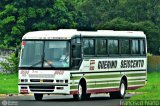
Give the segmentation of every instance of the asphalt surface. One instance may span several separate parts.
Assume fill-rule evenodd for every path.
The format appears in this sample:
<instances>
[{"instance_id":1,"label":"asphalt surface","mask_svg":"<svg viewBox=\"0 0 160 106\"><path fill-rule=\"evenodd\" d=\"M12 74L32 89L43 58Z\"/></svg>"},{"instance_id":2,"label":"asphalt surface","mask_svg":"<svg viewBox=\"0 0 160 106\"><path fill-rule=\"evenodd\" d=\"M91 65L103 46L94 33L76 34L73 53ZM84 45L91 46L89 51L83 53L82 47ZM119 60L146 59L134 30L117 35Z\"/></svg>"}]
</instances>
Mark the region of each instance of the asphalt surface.
<instances>
[{"instance_id":1,"label":"asphalt surface","mask_svg":"<svg viewBox=\"0 0 160 106\"><path fill-rule=\"evenodd\" d=\"M125 99L110 99L109 95L107 94L93 94L95 95L91 95L90 99L85 101L74 101L72 96L70 95L65 96L63 95L44 95L43 100L44 101L35 101L34 97L33 95L17 96L18 95L10 96L1 96L0 99L0 106L121 106L122 102L129 98L133 96L133 94L126 94L126 95Z\"/></svg>"}]
</instances>

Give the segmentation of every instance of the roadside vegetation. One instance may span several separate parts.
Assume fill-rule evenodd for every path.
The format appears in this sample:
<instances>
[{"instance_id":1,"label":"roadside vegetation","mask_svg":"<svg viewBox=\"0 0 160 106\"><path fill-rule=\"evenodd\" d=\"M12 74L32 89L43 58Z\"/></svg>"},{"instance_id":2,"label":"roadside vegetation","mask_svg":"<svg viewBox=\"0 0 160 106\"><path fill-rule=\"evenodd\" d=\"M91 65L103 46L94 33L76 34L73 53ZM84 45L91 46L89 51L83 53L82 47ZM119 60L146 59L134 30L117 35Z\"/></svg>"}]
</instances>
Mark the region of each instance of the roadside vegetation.
<instances>
[{"instance_id":1,"label":"roadside vegetation","mask_svg":"<svg viewBox=\"0 0 160 106\"><path fill-rule=\"evenodd\" d=\"M18 68L19 58L15 56L15 53L13 53L4 59L6 60L4 61L0 61L0 66L3 70L3 73L17 73L18 72Z\"/></svg>"},{"instance_id":2,"label":"roadside vegetation","mask_svg":"<svg viewBox=\"0 0 160 106\"><path fill-rule=\"evenodd\" d=\"M0 48L8 48L15 47L15 42L20 46L22 36L26 33L32 31L45 30L68 29L89 30L117 30L140 31L144 31L147 37L148 52L152 54L159 54L160 40L160 0L1 0L0 5Z\"/></svg>"},{"instance_id":3,"label":"roadside vegetation","mask_svg":"<svg viewBox=\"0 0 160 106\"><path fill-rule=\"evenodd\" d=\"M136 95L129 99L130 100L159 100L160 98L160 79L159 75L160 77L160 72L154 72L152 73L148 73L148 77L147 75L148 79L147 84L143 87L136 90L130 91L128 92L141 92L141 93Z\"/></svg>"},{"instance_id":4,"label":"roadside vegetation","mask_svg":"<svg viewBox=\"0 0 160 106\"><path fill-rule=\"evenodd\" d=\"M18 92L18 74L17 73L11 74L4 74L0 73L0 94L17 94Z\"/></svg>"}]
</instances>

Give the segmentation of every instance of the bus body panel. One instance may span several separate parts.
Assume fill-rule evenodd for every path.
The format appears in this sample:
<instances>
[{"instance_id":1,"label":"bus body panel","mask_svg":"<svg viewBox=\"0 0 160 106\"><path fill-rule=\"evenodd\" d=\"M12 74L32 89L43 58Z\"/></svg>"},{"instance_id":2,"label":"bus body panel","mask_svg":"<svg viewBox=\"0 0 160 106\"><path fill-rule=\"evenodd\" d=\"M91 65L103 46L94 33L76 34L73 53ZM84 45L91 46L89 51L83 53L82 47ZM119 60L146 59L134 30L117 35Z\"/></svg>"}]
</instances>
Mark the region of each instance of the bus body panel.
<instances>
[{"instance_id":1,"label":"bus body panel","mask_svg":"<svg viewBox=\"0 0 160 106\"><path fill-rule=\"evenodd\" d=\"M71 92L72 94L76 94L78 89L78 85L81 78L85 78L87 85L87 93L91 93L108 92L118 91L120 82L123 76L126 76L127 80L128 89L136 89L145 85L146 84L147 76L146 78L147 71L146 73L147 62L145 57L143 58L118 58L94 59L90 59L87 61L83 61L79 71L77 72L71 73L72 78L71 79ZM89 60L89 63L91 64L87 65L87 64Z\"/></svg>"},{"instance_id":2,"label":"bus body panel","mask_svg":"<svg viewBox=\"0 0 160 106\"><path fill-rule=\"evenodd\" d=\"M47 94L52 93L59 94L57 93L64 94L69 94L70 92L70 82L69 84L70 78L70 73L69 71L55 70L57 71L53 70L19 70L19 93L24 93L23 92L23 88L25 92L25 90L28 90L28 93L47 93ZM22 89L22 92L21 91Z\"/></svg>"}]
</instances>

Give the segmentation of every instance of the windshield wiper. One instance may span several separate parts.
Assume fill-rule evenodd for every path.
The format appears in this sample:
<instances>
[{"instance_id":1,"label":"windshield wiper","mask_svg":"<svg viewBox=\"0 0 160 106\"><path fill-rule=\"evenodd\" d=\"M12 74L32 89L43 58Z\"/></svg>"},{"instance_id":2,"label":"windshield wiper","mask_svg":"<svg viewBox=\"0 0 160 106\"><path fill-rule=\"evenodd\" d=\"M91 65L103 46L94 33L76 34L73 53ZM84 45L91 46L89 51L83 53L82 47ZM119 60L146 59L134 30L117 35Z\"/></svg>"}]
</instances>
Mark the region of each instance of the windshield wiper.
<instances>
[{"instance_id":1,"label":"windshield wiper","mask_svg":"<svg viewBox=\"0 0 160 106\"><path fill-rule=\"evenodd\" d=\"M40 61L30 66L31 67L33 67L43 62L41 59Z\"/></svg>"},{"instance_id":2,"label":"windshield wiper","mask_svg":"<svg viewBox=\"0 0 160 106\"><path fill-rule=\"evenodd\" d=\"M49 63L49 60L44 59L42 60L41 60L38 62L30 66L31 67L33 67L41 63L47 62L46 63L52 68L54 68L52 64ZM44 60L44 61L43 62L43 60Z\"/></svg>"}]
</instances>

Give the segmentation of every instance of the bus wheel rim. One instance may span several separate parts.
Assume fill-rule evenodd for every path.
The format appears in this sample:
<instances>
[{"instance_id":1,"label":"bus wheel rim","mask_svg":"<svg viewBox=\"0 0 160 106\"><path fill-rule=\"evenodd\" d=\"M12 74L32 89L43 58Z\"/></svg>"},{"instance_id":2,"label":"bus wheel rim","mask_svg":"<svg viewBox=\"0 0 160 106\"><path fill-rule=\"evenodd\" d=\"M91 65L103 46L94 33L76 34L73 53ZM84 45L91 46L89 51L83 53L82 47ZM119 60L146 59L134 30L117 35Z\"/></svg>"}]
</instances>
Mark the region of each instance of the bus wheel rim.
<instances>
[{"instance_id":1,"label":"bus wheel rim","mask_svg":"<svg viewBox=\"0 0 160 106\"><path fill-rule=\"evenodd\" d=\"M78 92L79 96L82 95L82 88L80 84L79 86L78 89L79 87Z\"/></svg>"},{"instance_id":2,"label":"bus wheel rim","mask_svg":"<svg viewBox=\"0 0 160 106\"><path fill-rule=\"evenodd\" d=\"M120 88L121 92L122 97L123 96L125 92L125 86L123 82L121 85L121 90Z\"/></svg>"}]
</instances>

